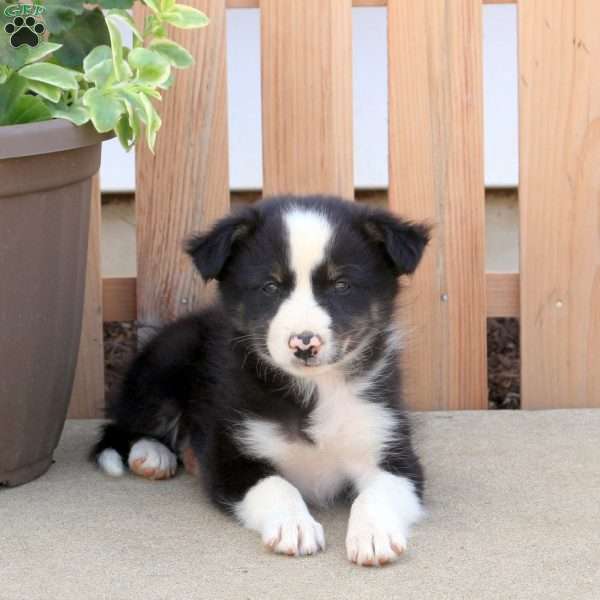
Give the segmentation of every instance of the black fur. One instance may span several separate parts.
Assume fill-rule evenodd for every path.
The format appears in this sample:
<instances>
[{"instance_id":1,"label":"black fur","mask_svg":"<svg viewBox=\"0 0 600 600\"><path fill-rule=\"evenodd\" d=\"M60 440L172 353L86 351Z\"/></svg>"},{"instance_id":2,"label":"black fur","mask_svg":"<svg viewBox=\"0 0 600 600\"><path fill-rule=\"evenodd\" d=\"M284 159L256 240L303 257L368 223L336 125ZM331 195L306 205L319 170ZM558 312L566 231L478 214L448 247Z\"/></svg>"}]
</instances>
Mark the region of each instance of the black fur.
<instances>
[{"instance_id":1,"label":"black fur","mask_svg":"<svg viewBox=\"0 0 600 600\"><path fill-rule=\"evenodd\" d=\"M325 214L336 232L325 262L313 272L312 284L316 301L332 316L334 335L348 342L347 351L355 348L367 335L372 337L368 353L347 368L350 380L368 374L385 350L398 287L398 275L414 273L429 237L426 225L409 223L382 211L331 198L287 198L267 200L222 219L209 232L194 236L185 245L203 278L219 280L219 300L214 306L169 324L144 348L129 369L119 394L107 409L110 421L93 453L114 447L126 461L130 446L141 437L153 437L177 452L191 445L199 461L205 486L214 502L227 509L262 478L277 471L273 464L247 456L236 441L236 428L244 417L253 416L279 424L289 437L313 445L306 423L319 400L317 392L307 401L300 393L292 375L269 362L265 337L269 324L283 301L290 295L296 282L290 268L282 215L291 205L316 209ZM410 425L400 405L400 375L395 357L379 374L371 400L389 406L398 430L397 443L382 457L381 468L414 480L419 496L423 490L423 471L410 443ZM264 283L274 278L279 286L275 295ZM351 281L348 291L334 286L333 281Z\"/></svg>"}]
</instances>

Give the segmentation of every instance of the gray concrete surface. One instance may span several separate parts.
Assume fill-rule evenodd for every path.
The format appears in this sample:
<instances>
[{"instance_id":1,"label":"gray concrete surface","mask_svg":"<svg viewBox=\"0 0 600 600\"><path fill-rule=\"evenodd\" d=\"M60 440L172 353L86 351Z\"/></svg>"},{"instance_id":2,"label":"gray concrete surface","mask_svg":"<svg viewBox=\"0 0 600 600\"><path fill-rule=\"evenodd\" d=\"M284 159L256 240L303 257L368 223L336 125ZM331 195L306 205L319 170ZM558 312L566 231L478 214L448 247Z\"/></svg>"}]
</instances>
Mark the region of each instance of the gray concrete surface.
<instances>
[{"instance_id":1,"label":"gray concrete surface","mask_svg":"<svg viewBox=\"0 0 600 600\"><path fill-rule=\"evenodd\" d=\"M343 547L347 512L342 506L315 512L324 526L328 544L327 553L298 559L272 555L263 550L256 534L242 529L207 504L196 481L186 474L166 482L151 482L128 476L117 481L101 475L85 460L97 422L68 422L52 469L39 480L19 488L0 490L0 600L43 600L265 599L518 599L600 599L600 410L548 412L436 413L414 415L417 443L428 472L427 519L415 529L407 556L394 565L379 569L355 567L346 561Z\"/></svg>"}]
</instances>

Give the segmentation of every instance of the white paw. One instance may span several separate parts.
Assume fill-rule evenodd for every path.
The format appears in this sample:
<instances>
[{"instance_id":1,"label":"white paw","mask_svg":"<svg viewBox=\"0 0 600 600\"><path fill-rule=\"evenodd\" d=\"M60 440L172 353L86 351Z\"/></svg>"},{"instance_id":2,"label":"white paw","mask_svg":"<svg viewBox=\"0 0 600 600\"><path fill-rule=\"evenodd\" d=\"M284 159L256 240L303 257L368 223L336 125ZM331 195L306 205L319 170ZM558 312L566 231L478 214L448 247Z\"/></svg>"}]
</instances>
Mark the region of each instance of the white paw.
<instances>
[{"instance_id":1,"label":"white paw","mask_svg":"<svg viewBox=\"0 0 600 600\"><path fill-rule=\"evenodd\" d=\"M359 565L370 566L384 565L395 560L406 551L409 527L420 519L423 513L422 507L412 482L403 477L380 471L362 490L352 504L346 540L347 557L350 561Z\"/></svg>"},{"instance_id":2,"label":"white paw","mask_svg":"<svg viewBox=\"0 0 600 600\"><path fill-rule=\"evenodd\" d=\"M299 491L292 485L280 476L269 476L255 484L246 494L243 500L235 506L235 514L245 527L259 532L266 547L277 553L293 556L310 555L326 548L322 525L313 519Z\"/></svg>"},{"instance_id":3,"label":"white paw","mask_svg":"<svg viewBox=\"0 0 600 600\"><path fill-rule=\"evenodd\" d=\"M117 451L111 448L106 448L97 456L97 462L102 471L108 475L115 477L123 476L124 472L124 466L121 457Z\"/></svg>"},{"instance_id":4,"label":"white paw","mask_svg":"<svg viewBox=\"0 0 600 600\"><path fill-rule=\"evenodd\" d=\"M274 552L291 556L311 555L325 549L324 532L322 526L308 514L301 516L290 516L274 517L266 522L261 534L264 545Z\"/></svg>"},{"instance_id":5,"label":"white paw","mask_svg":"<svg viewBox=\"0 0 600 600\"><path fill-rule=\"evenodd\" d=\"M134 444L129 452L128 462L130 470L136 474L142 477L154 480L167 479L175 475L177 467L177 460L176 455L164 445L156 440L148 439L141 439Z\"/></svg>"},{"instance_id":6,"label":"white paw","mask_svg":"<svg viewBox=\"0 0 600 600\"><path fill-rule=\"evenodd\" d=\"M364 520L359 517L351 518L349 524L346 542L347 556L350 561L359 565L368 566L374 566L383 565L394 561L406 550L407 542L405 532L396 526L380 523L376 520Z\"/></svg>"}]
</instances>

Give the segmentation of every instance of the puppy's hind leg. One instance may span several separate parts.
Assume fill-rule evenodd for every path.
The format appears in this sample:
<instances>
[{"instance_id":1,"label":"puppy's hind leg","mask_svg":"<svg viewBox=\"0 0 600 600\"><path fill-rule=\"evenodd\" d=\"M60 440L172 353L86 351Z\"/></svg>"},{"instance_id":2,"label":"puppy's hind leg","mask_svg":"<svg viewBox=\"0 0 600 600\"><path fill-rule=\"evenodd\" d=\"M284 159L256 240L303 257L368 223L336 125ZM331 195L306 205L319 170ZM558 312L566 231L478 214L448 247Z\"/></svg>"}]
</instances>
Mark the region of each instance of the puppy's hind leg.
<instances>
[{"instance_id":1,"label":"puppy's hind leg","mask_svg":"<svg viewBox=\"0 0 600 600\"><path fill-rule=\"evenodd\" d=\"M128 464L131 471L137 475L152 480L161 480L170 478L175 475L177 468L177 457L169 448L157 440L149 438L142 438L133 444L129 453L128 460Z\"/></svg>"},{"instance_id":2,"label":"puppy's hind leg","mask_svg":"<svg viewBox=\"0 0 600 600\"><path fill-rule=\"evenodd\" d=\"M92 451L91 457L105 474L115 477L122 476L126 471L126 464L134 474L148 479L157 480L167 479L175 475L177 468L177 457L171 448L175 448L177 444L177 427L171 419L171 427L167 425L167 420L155 418L133 424L126 421L110 423L104 426L99 440Z\"/></svg>"},{"instance_id":3,"label":"puppy's hind leg","mask_svg":"<svg viewBox=\"0 0 600 600\"><path fill-rule=\"evenodd\" d=\"M145 478L155 480L167 479L175 475L177 468L177 457L166 445L155 439L126 431L113 424L109 424L104 427L102 436L92 451L92 456L96 461L99 467L105 474L115 477L122 476L126 471L125 462L133 473Z\"/></svg>"}]
</instances>

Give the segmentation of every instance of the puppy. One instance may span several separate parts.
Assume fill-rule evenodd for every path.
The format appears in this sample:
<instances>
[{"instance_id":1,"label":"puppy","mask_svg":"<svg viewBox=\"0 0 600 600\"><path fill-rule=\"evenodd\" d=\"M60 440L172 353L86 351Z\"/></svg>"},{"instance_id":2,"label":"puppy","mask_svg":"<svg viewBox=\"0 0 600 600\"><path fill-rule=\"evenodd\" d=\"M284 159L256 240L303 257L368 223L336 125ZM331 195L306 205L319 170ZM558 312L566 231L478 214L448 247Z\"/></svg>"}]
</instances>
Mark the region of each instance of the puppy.
<instances>
[{"instance_id":1,"label":"puppy","mask_svg":"<svg viewBox=\"0 0 600 600\"><path fill-rule=\"evenodd\" d=\"M123 475L126 463L133 472L149 479L165 479L175 475L179 457L198 466L206 490L215 503L235 516L244 526L259 533L264 544L274 552L297 556L314 554L325 548L324 532L306 503L323 504L343 495L352 501L346 541L348 559L362 565L380 565L395 560L406 548L409 529L422 515L423 471L411 444L410 425L400 403L399 340L393 315L399 276L414 273L428 240L428 226L400 220L387 212L330 197L281 197L263 201L220 220L210 231L192 237L185 246L204 280L219 280L219 300L214 306L171 323L144 348L129 369L120 393L107 409L110 420L93 452L100 468L110 475Z\"/></svg>"}]
</instances>

